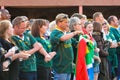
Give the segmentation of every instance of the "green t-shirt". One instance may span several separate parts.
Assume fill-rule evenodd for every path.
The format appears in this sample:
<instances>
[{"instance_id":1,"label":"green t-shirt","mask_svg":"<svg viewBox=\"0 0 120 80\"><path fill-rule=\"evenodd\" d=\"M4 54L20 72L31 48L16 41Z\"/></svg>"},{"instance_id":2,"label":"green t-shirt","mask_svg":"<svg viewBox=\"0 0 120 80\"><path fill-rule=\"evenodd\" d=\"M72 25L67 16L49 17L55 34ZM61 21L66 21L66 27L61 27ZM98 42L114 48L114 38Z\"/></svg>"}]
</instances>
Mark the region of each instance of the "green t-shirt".
<instances>
[{"instance_id":1,"label":"green t-shirt","mask_svg":"<svg viewBox=\"0 0 120 80\"><path fill-rule=\"evenodd\" d=\"M119 66L118 65L118 61L117 56L116 48L109 48L108 50L109 54L108 57L107 57L110 62L113 62L112 66L115 67ZM114 35L112 34L114 33L108 33L106 36L106 40L114 42L117 42Z\"/></svg>"},{"instance_id":2,"label":"green t-shirt","mask_svg":"<svg viewBox=\"0 0 120 80\"><path fill-rule=\"evenodd\" d=\"M72 67L73 69L72 65L74 57L73 54L72 42L71 39L64 41L60 41L61 36L65 35L64 34L63 32L56 29L54 30L53 31L50 36L50 40L52 47L52 51L56 51L57 54L56 55L53 59L53 69L58 73L71 73L72 71Z\"/></svg>"},{"instance_id":3,"label":"green t-shirt","mask_svg":"<svg viewBox=\"0 0 120 80\"><path fill-rule=\"evenodd\" d=\"M22 39L15 35L16 36L12 36L12 40L16 45L17 47L18 45L19 50L29 50L33 48L33 45L36 41L34 37L30 34L24 34L24 38ZM20 63L20 71L27 72L32 71L36 71L36 59L35 54L32 54L28 59L24 60L23 59Z\"/></svg>"},{"instance_id":4,"label":"green t-shirt","mask_svg":"<svg viewBox=\"0 0 120 80\"><path fill-rule=\"evenodd\" d=\"M110 29L110 33L112 33L117 41L118 42L120 42L120 35L119 31L115 28L114 29L111 25ZM117 47L117 52L120 53L120 47Z\"/></svg>"},{"instance_id":5,"label":"green t-shirt","mask_svg":"<svg viewBox=\"0 0 120 80\"><path fill-rule=\"evenodd\" d=\"M95 59L93 65L94 67L99 66L100 63L96 60ZM94 48L97 48L97 43L94 39ZM94 54L95 56L99 56L99 53L97 51L96 53L94 49Z\"/></svg>"},{"instance_id":6,"label":"green t-shirt","mask_svg":"<svg viewBox=\"0 0 120 80\"><path fill-rule=\"evenodd\" d=\"M37 65L37 67L41 66L46 67L51 67L52 65L52 61L46 62L44 60L44 56L38 52L36 52L35 56L36 54L36 57L37 61L36 59ZM39 37L36 37L36 40L41 43L43 47L48 53L51 52L51 45L49 41L50 40L46 40Z\"/></svg>"}]
</instances>

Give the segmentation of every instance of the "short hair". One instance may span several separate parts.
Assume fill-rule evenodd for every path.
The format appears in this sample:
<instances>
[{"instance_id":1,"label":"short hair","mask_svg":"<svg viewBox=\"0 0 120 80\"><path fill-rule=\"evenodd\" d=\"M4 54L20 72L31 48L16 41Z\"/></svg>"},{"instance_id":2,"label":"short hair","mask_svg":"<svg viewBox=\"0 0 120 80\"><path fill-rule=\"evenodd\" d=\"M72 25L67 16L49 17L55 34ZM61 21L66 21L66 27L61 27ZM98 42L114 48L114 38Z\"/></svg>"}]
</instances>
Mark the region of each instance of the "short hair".
<instances>
[{"instance_id":1,"label":"short hair","mask_svg":"<svg viewBox=\"0 0 120 80\"><path fill-rule=\"evenodd\" d=\"M0 9L0 12L3 14L7 12L10 12L6 9Z\"/></svg>"},{"instance_id":2,"label":"short hair","mask_svg":"<svg viewBox=\"0 0 120 80\"><path fill-rule=\"evenodd\" d=\"M14 18L12 22L13 26L13 27L17 25L19 25L23 22L27 21L27 19L23 16L18 16Z\"/></svg>"},{"instance_id":3,"label":"short hair","mask_svg":"<svg viewBox=\"0 0 120 80\"><path fill-rule=\"evenodd\" d=\"M65 19L68 19L68 15L63 13L61 13L57 15L55 19L56 21L56 23L61 22Z\"/></svg>"},{"instance_id":4,"label":"short hair","mask_svg":"<svg viewBox=\"0 0 120 80\"><path fill-rule=\"evenodd\" d=\"M93 19L95 22L96 17L99 17L97 16L102 15L102 12L95 12L93 15Z\"/></svg>"},{"instance_id":5,"label":"short hair","mask_svg":"<svg viewBox=\"0 0 120 80\"><path fill-rule=\"evenodd\" d=\"M47 25L47 23L45 19L37 19L33 22L31 32L34 37L39 37L40 36L39 31L40 33L39 28L40 28L44 25Z\"/></svg>"},{"instance_id":6,"label":"short hair","mask_svg":"<svg viewBox=\"0 0 120 80\"><path fill-rule=\"evenodd\" d=\"M74 29L73 25L74 27L79 21L80 23L80 19L77 17L71 17L69 21L69 27L72 32Z\"/></svg>"},{"instance_id":7,"label":"short hair","mask_svg":"<svg viewBox=\"0 0 120 80\"><path fill-rule=\"evenodd\" d=\"M78 13L74 13L71 17L78 17L80 19L84 18L84 16Z\"/></svg>"},{"instance_id":8,"label":"short hair","mask_svg":"<svg viewBox=\"0 0 120 80\"><path fill-rule=\"evenodd\" d=\"M6 31L9 27L11 23L9 20L3 20L1 21L0 22L0 36L1 38L5 38L6 34L5 33Z\"/></svg>"},{"instance_id":9,"label":"short hair","mask_svg":"<svg viewBox=\"0 0 120 80\"><path fill-rule=\"evenodd\" d=\"M1 20L7 20L5 19L9 20L11 18L10 15L11 16L8 10L6 9L0 9L0 14L1 12L0 16L1 14ZM8 15L9 15L10 16L8 16Z\"/></svg>"},{"instance_id":10,"label":"short hair","mask_svg":"<svg viewBox=\"0 0 120 80\"><path fill-rule=\"evenodd\" d=\"M113 15L111 16L109 16L107 20L110 25L112 20L113 21L114 21L114 17L116 16Z\"/></svg>"}]
</instances>

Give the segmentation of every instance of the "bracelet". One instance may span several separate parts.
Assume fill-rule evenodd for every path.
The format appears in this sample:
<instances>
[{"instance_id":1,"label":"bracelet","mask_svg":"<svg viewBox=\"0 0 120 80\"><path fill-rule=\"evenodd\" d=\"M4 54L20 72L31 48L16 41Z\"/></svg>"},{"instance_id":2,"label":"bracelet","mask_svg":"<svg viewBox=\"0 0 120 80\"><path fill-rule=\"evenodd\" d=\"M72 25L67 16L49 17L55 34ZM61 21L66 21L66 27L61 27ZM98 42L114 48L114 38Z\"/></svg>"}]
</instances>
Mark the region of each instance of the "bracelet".
<instances>
[{"instance_id":1,"label":"bracelet","mask_svg":"<svg viewBox=\"0 0 120 80\"><path fill-rule=\"evenodd\" d=\"M12 62L12 57L8 58L5 59L8 60L11 64Z\"/></svg>"}]
</instances>

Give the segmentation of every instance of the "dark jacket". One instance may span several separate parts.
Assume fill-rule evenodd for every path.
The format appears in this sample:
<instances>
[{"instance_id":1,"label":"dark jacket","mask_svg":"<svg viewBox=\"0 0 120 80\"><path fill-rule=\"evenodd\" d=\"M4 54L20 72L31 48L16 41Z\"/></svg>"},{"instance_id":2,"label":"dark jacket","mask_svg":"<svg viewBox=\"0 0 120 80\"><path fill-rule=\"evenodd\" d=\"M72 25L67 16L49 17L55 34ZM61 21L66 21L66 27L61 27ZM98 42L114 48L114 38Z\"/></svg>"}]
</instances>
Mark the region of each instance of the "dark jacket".
<instances>
[{"instance_id":1,"label":"dark jacket","mask_svg":"<svg viewBox=\"0 0 120 80\"><path fill-rule=\"evenodd\" d=\"M18 76L19 64L19 59L17 59L12 62L11 63L11 59L9 58L5 58L4 55L5 54L9 51L8 50L14 46L13 44L9 42L4 39L0 38L0 71L4 70L2 68L2 63L6 60L10 60L11 64L9 66L9 72L8 77L9 75L9 80L18 80ZM15 52L18 53L18 51ZM7 77L7 76L8 75L4 76Z\"/></svg>"},{"instance_id":2,"label":"dark jacket","mask_svg":"<svg viewBox=\"0 0 120 80\"><path fill-rule=\"evenodd\" d=\"M107 58L108 54L109 42L104 41L103 37L103 33L101 32L93 32L93 37L96 41L97 42L97 46L100 50L99 54L100 56L101 61L100 66L100 72L98 78L98 80L110 80L109 71L108 61Z\"/></svg>"},{"instance_id":3,"label":"dark jacket","mask_svg":"<svg viewBox=\"0 0 120 80\"><path fill-rule=\"evenodd\" d=\"M110 45L111 44L107 41L104 41L103 37L103 33L101 32L93 32L93 37L96 41L97 42L97 46L100 50L99 54L101 58L102 57L107 57L108 55L108 49Z\"/></svg>"}]
</instances>

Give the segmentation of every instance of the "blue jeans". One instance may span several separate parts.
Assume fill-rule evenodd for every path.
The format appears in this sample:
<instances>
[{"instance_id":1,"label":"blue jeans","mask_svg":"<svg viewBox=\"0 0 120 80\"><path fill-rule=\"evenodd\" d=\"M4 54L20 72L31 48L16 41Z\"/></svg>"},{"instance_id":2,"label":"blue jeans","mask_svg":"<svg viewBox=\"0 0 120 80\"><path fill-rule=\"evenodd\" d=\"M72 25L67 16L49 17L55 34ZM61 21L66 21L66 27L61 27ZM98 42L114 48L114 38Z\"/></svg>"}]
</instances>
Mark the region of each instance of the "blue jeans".
<instances>
[{"instance_id":1,"label":"blue jeans","mask_svg":"<svg viewBox=\"0 0 120 80\"><path fill-rule=\"evenodd\" d=\"M70 80L71 74L69 73L70 74L66 73L58 73L54 71L53 70L54 78L53 80Z\"/></svg>"},{"instance_id":2,"label":"blue jeans","mask_svg":"<svg viewBox=\"0 0 120 80\"><path fill-rule=\"evenodd\" d=\"M120 80L120 76L117 76L117 80Z\"/></svg>"}]
</instances>

